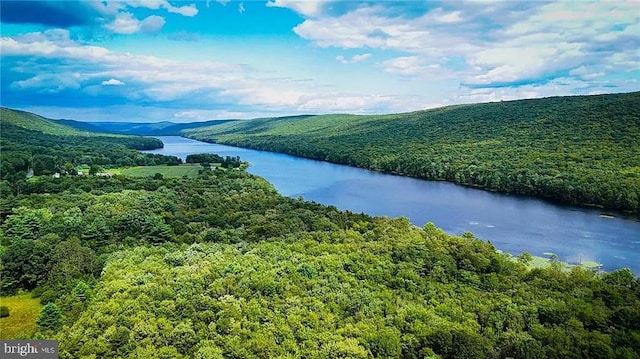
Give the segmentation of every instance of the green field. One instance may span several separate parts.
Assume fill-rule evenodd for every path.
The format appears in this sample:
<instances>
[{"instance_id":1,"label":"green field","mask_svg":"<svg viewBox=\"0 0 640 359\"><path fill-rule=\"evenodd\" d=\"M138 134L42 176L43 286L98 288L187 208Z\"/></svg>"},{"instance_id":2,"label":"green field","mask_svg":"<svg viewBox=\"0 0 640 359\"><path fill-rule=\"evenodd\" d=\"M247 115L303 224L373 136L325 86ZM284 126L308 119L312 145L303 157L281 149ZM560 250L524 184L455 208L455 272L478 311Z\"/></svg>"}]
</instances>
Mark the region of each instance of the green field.
<instances>
[{"instance_id":1,"label":"green field","mask_svg":"<svg viewBox=\"0 0 640 359\"><path fill-rule=\"evenodd\" d=\"M198 175L198 171L203 168L198 164L185 164L177 166L169 166L165 165L153 166L143 166L115 169L107 171L116 174L120 174L135 177L144 177L153 176L157 173L161 174L165 177L184 177L182 176L194 177Z\"/></svg>"},{"instance_id":2,"label":"green field","mask_svg":"<svg viewBox=\"0 0 640 359\"><path fill-rule=\"evenodd\" d=\"M31 298L30 292L18 295L5 297L0 297L0 305L9 307L10 317L0 318L0 339L16 339L22 336L30 336L35 332L36 326L36 320L42 306L39 301L39 298Z\"/></svg>"}]
</instances>

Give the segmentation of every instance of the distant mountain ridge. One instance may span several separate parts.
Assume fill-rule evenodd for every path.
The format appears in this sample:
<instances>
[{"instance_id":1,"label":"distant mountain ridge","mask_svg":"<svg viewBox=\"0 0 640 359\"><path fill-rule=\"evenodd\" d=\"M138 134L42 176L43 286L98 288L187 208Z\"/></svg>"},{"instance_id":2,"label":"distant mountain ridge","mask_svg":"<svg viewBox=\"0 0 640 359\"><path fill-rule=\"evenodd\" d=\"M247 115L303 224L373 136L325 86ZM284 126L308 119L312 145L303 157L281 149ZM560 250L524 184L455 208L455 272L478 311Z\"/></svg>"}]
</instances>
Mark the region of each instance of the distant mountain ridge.
<instances>
[{"instance_id":1,"label":"distant mountain ridge","mask_svg":"<svg viewBox=\"0 0 640 359\"><path fill-rule=\"evenodd\" d=\"M54 138L61 143L68 141L89 141L117 144L121 144L133 149L151 149L162 148L163 144L159 139L146 136L120 134L97 131L98 127L84 122L68 120L56 120L44 117L30 112L0 107L0 141L4 144L12 142L19 143L32 141L36 138L46 137L47 141Z\"/></svg>"},{"instance_id":2,"label":"distant mountain ridge","mask_svg":"<svg viewBox=\"0 0 640 359\"><path fill-rule=\"evenodd\" d=\"M216 126L228 123L249 121L251 120L227 119L218 119L200 122L178 123L169 121L153 122L90 122L67 119L50 119L30 112L2 107L2 118L6 120L11 120L17 126L55 135L73 135L110 134L145 136L181 136L185 130ZM258 118L254 120L271 120L276 119L282 121L304 119L315 115L296 115L271 118Z\"/></svg>"},{"instance_id":3,"label":"distant mountain ridge","mask_svg":"<svg viewBox=\"0 0 640 359\"><path fill-rule=\"evenodd\" d=\"M94 132L101 132L117 134L152 136L161 136L180 135L183 130L217 125L238 120L213 120L201 122L183 123L176 123L168 121L153 123L123 122L87 122L65 119L54 120L54 121L74 128L80 130Z\"/></svg>"},{"instance_id":4,"label":"distant mountain ridge","mask_svg":"<svg viewBox=\"0 0 640 359\"><path fill-rule=\"evenodd\" d=\"M9 124L29 130L36 131L52 135L88 135L88 132L94 132L87 129L73 126L63 122L52 120L36 114L24 111L11 109L4 107L0 108L0 118L2 124Z\"/></svg>"}]
</instances>

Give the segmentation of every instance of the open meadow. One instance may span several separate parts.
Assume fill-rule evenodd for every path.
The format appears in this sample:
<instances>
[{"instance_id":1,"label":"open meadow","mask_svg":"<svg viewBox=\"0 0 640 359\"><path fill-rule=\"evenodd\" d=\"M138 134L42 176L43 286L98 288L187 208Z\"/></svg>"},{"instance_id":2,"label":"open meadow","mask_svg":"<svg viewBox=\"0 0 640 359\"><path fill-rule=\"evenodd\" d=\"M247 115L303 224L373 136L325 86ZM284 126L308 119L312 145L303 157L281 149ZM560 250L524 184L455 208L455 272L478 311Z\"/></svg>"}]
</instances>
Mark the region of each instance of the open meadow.
<instances>
[{"instance_id":1,"label":"open meadow","mask_svg":"<svg viewBox=\"0 0 640 359\"><path fill-rule=\"evenodd\" d=\"M0 339L15 339L33 334L36 328L36 320L42 306L38 298L31 298L31 293L23 293L21 294L12 296L0 297L0 305L8 307L10 315L4 318L0 318Z\"/></svg>"},{"instance_id":2,"label":"open meadow","mask_svg":"<svg viewBox=\"0 0 640 359\"><path fill-rule=\"evenodd\" d=\"M144 177L153 176L157 173L159 173L164 177L181 177L185 176L190 177L195 177L202 168L199 164L182 164L184 165L174 166L161 165L155 166L145 166L133 167L118 169L112 169L108 171L116 174L120 174L135 177Z\"/></svg>"}]
</instances>

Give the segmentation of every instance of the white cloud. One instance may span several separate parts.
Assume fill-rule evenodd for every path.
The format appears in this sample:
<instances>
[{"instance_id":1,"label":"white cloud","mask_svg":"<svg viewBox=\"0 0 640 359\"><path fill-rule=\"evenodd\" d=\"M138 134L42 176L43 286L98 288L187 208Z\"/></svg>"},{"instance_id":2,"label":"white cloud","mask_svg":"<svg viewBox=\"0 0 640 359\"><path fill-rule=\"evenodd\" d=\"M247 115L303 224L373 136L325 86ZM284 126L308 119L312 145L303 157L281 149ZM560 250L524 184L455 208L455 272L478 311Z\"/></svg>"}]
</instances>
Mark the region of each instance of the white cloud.
<instances>
[{"instance_id":1,"label":"white cloud","mask_svg":"<svg viewBox=\"0 0 640 359\"><path fill-rule=\"evenodd\" d=\"M131 13L123 12L118 14L113 22L106 25L106 28L118 34L132 34L140 32L148 34L155 34L159 32L165 24L165 20L162 16L152 15L141 21L137 20Z\"/></svg>"},{"instance_id":2,"label":"white cloud","mask_svg":"<svg viewBox=\"0 0 640 359\"><path fill-rule=\"evenodd\" d=\"M127 0L120 3L123 5L136 8L145 8L155 10L162 8L166 9L169 13L174 13L189 17L192 17L198 14L198 10L195 4L185 5L178 7L172 5L169 1L163 0Z\"/></svg>"},{"instance_id":3,"label":"white cloud","mask_svg":"<svg viewBox=\"0 0 640 359\"><path fill-rule=\"evenodd\" d=\"M316 0L271 0L267 2L267 6L272 7L290 8L291 9L306 17L312 17L317 16L321 14L322 5L322 1Z\"/></svg>"},{"instance_id":4,"label":"white cloud","mask_svg":"<svg viewBox=\"0 0 640 359\"><path fill-rule=\"evenodd\" d=\"M61 72L59 76L41 77L35 76L30 79L13 83L14 88L54 92L72 88L79 90L87 96L100 96L104 91L96 85L96 79L103 87L122 88L124 83L117 78L127 78L127 90L112 92L111 96L121 96L123 103L135 103L144 102L191 108L197 106L206 111L209 106L219 107L224 104L237 109L234 113L271 113L275 115L300 113L353 112L359 113L386 112L397 109L406 109L409 102L388 96L351 93L340 91L329 91L321 84L298 81L294 78L279 78L268 72L261 72L243 65L217 63L209 61L189 62L111 51L101 47L89 46L70 40L67 32L34 34L21 38L2 37L0 41L4 56L24 56L48 61L52 73ZM351 61L361 61L368 58L369 53L352 56ZM74 71L73 76L61 70L69 68ZM38 71L27 67L23 71Z\"/></svg>"},{"instance_id":5,"label":"white cloud","mask_svg":"<svg viewBox=\"0 0 640 359\"><path fill-rule=\"evenodd\" d=\"M126 6L125 4L119 1L87 1L86 4L94 9L99 13L105 16L111 17L115 17L115 16L119 11L124 9Z\"/></svg>"},{"instance_id":6,"label":"white cloud","mask_svg":"<svg viewBox=\"0 0 640 359\"><path fill-rule=\"evenodd\" d=\"M560 32L570 36L591 36L611 31L611 25L637 24L639 19L638 12L638 4L632 1L628 2L558 2L546 4L540 7L538 11L524 21L515 24L505 33L513 35L543 32Z\"/></svg>"},{"instance_id":7,"label":"white cloud","mask_svg":"<svg viewBox=\"0 0 640 359\"><path fill-rule=\"evenodd\" d=\"M294 28L294 32L303 38L311 40L321 47L358 48L384 48L388 47L387 42L388 38L379 35L382 31L390 37L392 37L395 30L392 26L388 26L391 22L391 20L376 16L374 8L361 8L337 18L329 17L324 17L317 19L308 19Z\"/></svg>"},{"instance_id":8,"label":"white cloud","mask_svg":"<svg viewBox=\"0 0 640 359\"><path fill-rule=\"evenodd\" d=\"M114 21L104 27L116 33L121 34L132 34L138 32L140 29L140 22L134 18L133 14L126 12L122 13L118 13Z\"/></svg>"},{"instance_id":9,"label":"white cloud","mask_svg":"<svg viewBox=\"0 0 640 359\"><path fill-rule=\"evenodd\" d=\"M240 112L242 111L219 110L211 110L189 109L174 113L171 121L178 122L195 122L219 119L250 119L265 116L263 112L254 111Z\"/></svg>"},{"instance_id":10,"label":"white cloud","mask_svg":"<svg viewBox=\"0 0 640 359\"><path fill-rule=\"evenodd\" d=\"M519 43L513 44L507 41L504 47L496 47L470 54L467 59L470 65L475 66L481 70L469 80L469 83L480 84L490 84L496 82L515 82L519 80L535 78L546 73L552 73L576 66L572 64L579 63L584 54L580 50L580 45L560 42L552 45L531 42L529 46L523 46Z\"/></svg>"},{"instance_id":11,"label":"white cloud","mask_svg":"<svg viewBox=\"0 0 640 359\"><path fill-rule=\"evenodd\" d=\"M636 52L618 53L613 54L606 59L606 61L610 66L626 72L634 71L638 71L640 68L640 51L634 51Z\"/></svg>"},{"instance_id":12,"label":"white cloud","mask_svg":"<svg viewBox=\"0 0 640 359\"><path fill-rule=\"evenodd\" d=\"M43 93L58 93L64 90L76 90L81 87L80 82L81 80L79 74L67 73L60 73L56 74L38 74L26 80L21 81L17 81L12 84L13 88L24 90L32 90Z\"/></svg>"},{"instance_id":13,"label":"white cloud","mask_svg":"<svg viewBox=\"0 0 640 359\"><path fill-rule=\"evenodd\" d=\"M0 38L0 43L3 56L31 55L49 58L63 58L86 59L98 59L107 55L109 51L103 47L91 46L81 46L70 39L69 30L59 29L45 31L40 33L30 33L25 35L13 37L4 37Z\"/></svg>"},{"instance_id":14,"label":"white cloud","mask_svg":"<svg viewBox=\"0 0 640 359\"><path fill-rule=\"evenodd\" d=\"M366 113L372 106L387 109L394 103L392 96L376 95L341 95L328 93L318 97L311 98L303 102L298 106L298 110L303 113L308 112L316 113L320 112L345 113Z\"/></svg>"},{"instance_id":15,"label":"white cloud","mask_svg":"<svg viewBox=\"0 0 640 359\"><path fill-rule=\"evenodd\" d=\"M569 72L569 76L574 76L586 81L591 81L603 77L606 73L603 71L598 71L598 69L593 67L580 66L580 67L574 69Z\"/></svg>"},{"instance_id":16,"label":"white cloud","mask_svg":"<svg viewBox=\"0 0 640 359\"><path fill-rule=\"evenodd\" d=\"M439 64L424 64L419 56L408 56L406 57L397 57L383 62L383 67L385 72L393 73L411 76L429 77L430 79L446 77Z\"/></svg>"},{"instance_id":17,"label":"white cloud","mask_svg":"<svg viewBox=\"0 0 640 359\"><path fill-rule=\"evenodd\" d=\"M365 53L363 54L355 55L348 59L341 55L336 57L337 61L343 64L354 64L359 63L368 59L372 56L370 53Z\"/></svg>"},{"instance_id":18,"label":"white cloud","mask_svg":"<svg viewBox=\"0 0 640 359\"><path fill-rule=\"evenodd\" d=\"M101 85L106 86L121 86L125 85L125 83L119 80L112 78L111 79L101 82Z\"/></svg>"},{"instance_id":19,"label":"white cloud","mask_svg":"<svg viewBox=\"0 0 640 359\"><path fill-rule=\"evenodd\" d=\"M35 43L45 41L49 41L54 42L60 46L75 46L75 44L70 38L70 34L69 30L63 29L49 29L43 32L36 32L23 34L15 37L19 42L24 43Z\"/></svg>"},{"instance_id":20,"label":"white cloud","mask_svg":"<svg viewBox=\"0 0 640 359\"><path fill-rule=\"evenodd\" d=\"M624 68L610 69L603 74L638 68L638 50L640 25L637 2L562 2L556 3L534 2L525 4L492 2L478 3L453 2L409 18L399 15L382 2L335 15L315 13L293 29L295 33L319 46L352 49L372 49L406 54L386 61L381 65L388 73L428 78L435 73L450 78L455 75L462 84L477 86L517 86L531 82L546 83L583 65L592 74L603 73L606 64L620 63ZM341 57L337 61L347 63L348 59ZM452 64L451 58L463 59Z\"/></svg>"},{"instance_id":21,"label":"white cloud","mask_svg":"<svg viewBox=\"0 0 640 359\"><path fill-rule=\"evenodd\" d=\"M429 15L434 21L442 23L458 23L464 20L462 16L462 11L445 12L445 11L441 9L437 9L430 12Z\"/></svg>"},{"instance_id":22,"label":"white cloud","mask_svg":"<svg viewBox=\"0 0 640 359\"><path fill-rule=\"evenodd\" d=\"M358 63L370 58L372 54L368 53L364 53L366 54L354 55L351 59L351 63Z\"/></svg>"},{"instance_id":23,"label":"white cloud","mask_svg":"<svg viewBox=\"0 0 640 359\"><path fill-rule=\"evenodd\" d=\"M156 100L165 100L179 98L186 91L196 90L203 87L215 87L217 82L231 81L229 74L241 72L239 68L214 63L196 64L181 63L176 61L165 60L155 57L113 52L101 47L88 46L73 42L66 38L56 40L48 39L46 33L39 36L32 34L27 42L12 38L0 38L0 44L3 49L3 55L12 56L35 56L41 58L68 62L72 59L82 78L104 77L111 78L123 77L130 78L134 83L143 84L142 93ZM210 75L204 76L192 68L199 68Z\"/></svg>"},{"instance_id":24,"label":"white cloud","mask_svg":"<svg viewBox=\"0 0 640 359\"><path fill-rule=\"evenodd\" d=\"M166 21L163 17L155 15L151 15L143 20L140 24L140 31L144 33L151 34L155 34L159 33L165 24Z\"/></svg>"},{"instance_id":25,"label":"white cloud","mask_svg":"<svg viewBox=\"0 0 640 359\"><path fill-rule=\"evenodd\" d=\"M167 10L171 13L176 13L184 16L191 17L192 17L198 14L198 10L195 4L189 4L191 5L187 5L179 7L167 7Z\"/></svg>"},{"instance_id":26,"label":"white cloud","mask_svg":"<svg viewBox=\"0 0 640 359\"><path fill-rule=\"evenodd\" d=\"M128 0L126 1L118 1L88 2L88 5L95 9L104 16L105 28L117 34L132 34L140 32L148 34L156 34L161 31L166 22L164 17L157 15L151 15L141 20L135 17L130 11L133 8L144 8L152 10L166 9L168 13L174 13L189 17L197 16L198 10L195 4L185 5L177 7L165 0Z\"/></svg>"},{"instance_id":27,"label":"white cloud","mask_svg":"<svg viewBox=\"0 0 640 359\"><path fill-rule=\"evenodd\" d=\"M423 13L404 17L402 11L391 12L385 2L363 3L338 13L322 3L293 3L281 0L270 2L268 6L285 6L294 9L307 18L293 30L311 43L300 52L311 51L269 68L255 61L255 67L210 61L181 61L114 51L72 40L67 30L55 30L1 38L3 65L22 77L12 83L12 90L51 93L75 90L81 96L99 96L108 92L110 98L129 105L142 103L168 107L171 111L159 111L152 116L181 119L242 118L284 114L341 112L364 113L398 112L462 102L493 101L544 96L629 91L637 90L640 78L639 23L627 3L486 3L452 2ZM121 33L157 32L164 27L164 18L154 14L140 21L126 11L129 3L110 8L115 22L106 25ZM290 73L287 64L304 64L316 51L326 58L327 52L340 63L360 66L342 66L332 61L325 63L327 72L319 75L317 69L301 67ZM137 2L135 6L145 6L151 10L163 9L163 2ZM116 79L126 79L126 86L117 86ZM14 56L20 56L20 61L3 61Z\"/></svg>"}]
</instances>

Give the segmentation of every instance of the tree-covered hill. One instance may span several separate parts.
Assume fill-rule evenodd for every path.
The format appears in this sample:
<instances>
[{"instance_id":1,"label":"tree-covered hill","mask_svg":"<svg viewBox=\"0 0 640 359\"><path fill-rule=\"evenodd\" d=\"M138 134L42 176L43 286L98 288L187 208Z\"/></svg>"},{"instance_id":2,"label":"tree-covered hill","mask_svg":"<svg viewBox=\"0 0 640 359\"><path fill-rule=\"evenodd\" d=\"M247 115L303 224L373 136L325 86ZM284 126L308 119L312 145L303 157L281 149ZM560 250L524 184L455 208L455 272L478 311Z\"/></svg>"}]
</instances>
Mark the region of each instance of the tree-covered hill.
<instances>
[{"instance_id":1,"label":"tree-covered hill","mask_svg":"<svg viewBox=\"0 0 640 359\"><path fill-rule=\"evenodd\" d=\"M52 135L67 136L71 135L78 136L105 136L116 137L120 135L149 135L157 131L177 125L171 122L147 123L117 122L86 122L63 119L51 119L29 112L1 107L0 114L4 124L11 124L19 127ZM171 130L170 134L177 134L180 130Z\"/></svg>"},{"instance_id":2,"label":"tree-covered hill","mask_svg":"<svg viewBox=\"0 0 640 359\"><path fill-rule=\"evenodd\" d=\"M135 136L109 135L101 133L92 133L80 131L34 114L2 108L0 114L0 180L6 181L17 189L21 187L28 174L41 175L50 175L54 173L71 173L78 165L118 166L169 164L180 164L179 158L139 153L135 150L161 148L164 144L159 140L154 138Z\"/></svg>"},{"instance_id":3,"label":"tree-covered hill","mask_svg":"<svg viewBox=\"0 0 640 359\"><path fill-rule=\"evenodd\" d=\"M90 136L88 132L79 130L72 127L41 116L33 113L1 107L0 110L1 123L3 127L6 125L11 125L22 128L47 134L64 136L73 135L79 135Z\"/></svg>"},{"instance_id":4,"label":"tree-covered hill","mask_svg":"<svg viewBox=\"0 0 640 359\"><path fill-rule=\"evenodd\" d=\"M331 115L278 119L258 119L184 131L185 136L196 139L278 152L426 179L443 180L495 191L536 196L574 204L589 204L638 213L640 196L640 92L633 93L587 96L560 97L452 106L403 114L362 116L350 115Z\"/></svg>"}]
</instances>

